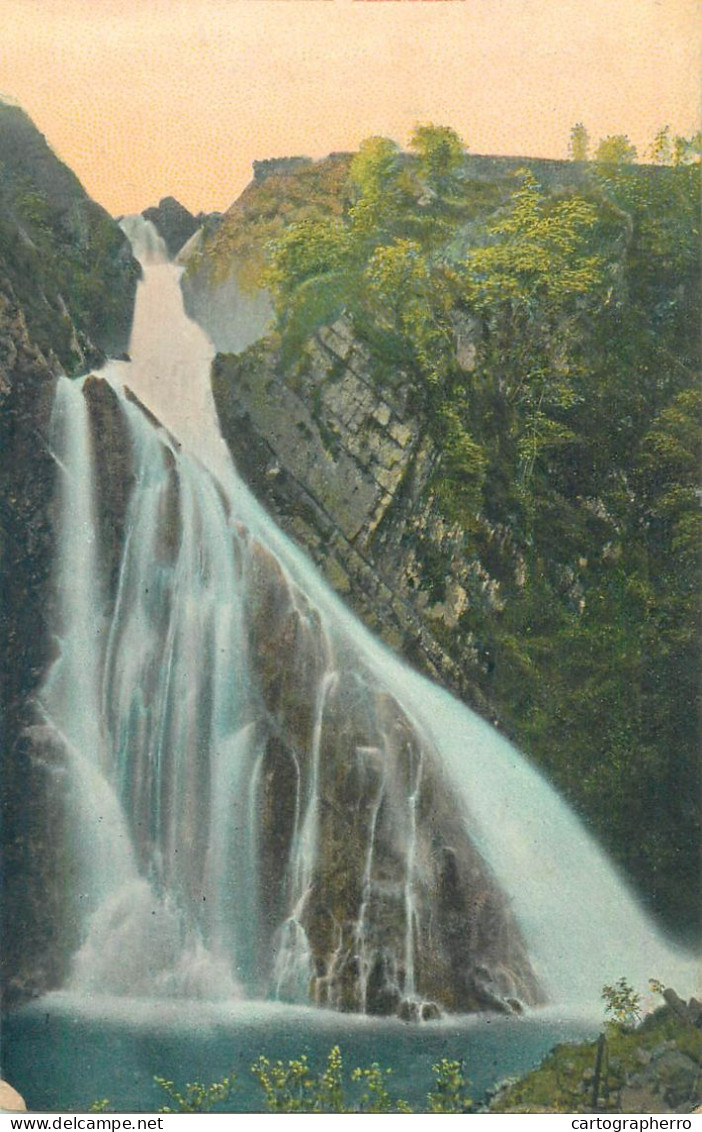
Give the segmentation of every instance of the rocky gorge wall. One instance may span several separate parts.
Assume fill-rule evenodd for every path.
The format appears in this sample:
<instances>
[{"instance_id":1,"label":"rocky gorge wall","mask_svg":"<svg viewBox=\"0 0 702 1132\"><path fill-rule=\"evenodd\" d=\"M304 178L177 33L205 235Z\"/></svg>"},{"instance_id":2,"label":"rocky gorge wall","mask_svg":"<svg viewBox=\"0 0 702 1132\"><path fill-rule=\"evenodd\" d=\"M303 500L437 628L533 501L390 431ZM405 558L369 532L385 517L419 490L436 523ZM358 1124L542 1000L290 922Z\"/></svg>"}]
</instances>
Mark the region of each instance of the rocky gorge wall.
<instances>
[{"instance_id":1,"label":"rocky gorge wall","mask_svg":"<svg viewBox=\"0 0 702 1132\"><path fill-rule=\"evenodd\" d=\"M4 645L0 672L2 708L0 715L2 762L1 804L2 824L3 894L0 933L6 1001L22 988L23 976L14 977L21 968L42 971L45 959L43 943L33 931L27 935L21 930L28 921L43 922L47 911L45 890L24 881L34 870L45 875L54 852L54 828L45 819L51 787L49 772L38 763L24 738L25 729L35 722L32 699L51 654L48 601L53 527L51 508L55 470L47 441L55 379L51 366L28 334L25 318L7 278L0 280L0 443L4 456L0 487L3 500L0 559L2 587L1 620Z\"/></svg>"},{"instance_id":2,"label":"rocky gorge wall","mask_svg":"<svg viewBox=\"0 0 702 1132\"><path fill-rule=\"evenodd\" d=\"M343 319L331 327L320 329L296 369L284 371L272 343L262 343L238 357L221 355L214 360L212 384L222 429L240 472L283 528L309 552L325 577L372 630L426 674L446 685L487 716L491 710L474 677L478 660L473 639L458 626L476 582L489 600L494 586L478 562L465 560L463 532L447 523L435 505L430 487L440 454L423 421L409 406L409 385L400 370L380 388L374 378L371 357ZM435 562L441 572L439 579L430 578Z\"/></svg>"}]
</instances>

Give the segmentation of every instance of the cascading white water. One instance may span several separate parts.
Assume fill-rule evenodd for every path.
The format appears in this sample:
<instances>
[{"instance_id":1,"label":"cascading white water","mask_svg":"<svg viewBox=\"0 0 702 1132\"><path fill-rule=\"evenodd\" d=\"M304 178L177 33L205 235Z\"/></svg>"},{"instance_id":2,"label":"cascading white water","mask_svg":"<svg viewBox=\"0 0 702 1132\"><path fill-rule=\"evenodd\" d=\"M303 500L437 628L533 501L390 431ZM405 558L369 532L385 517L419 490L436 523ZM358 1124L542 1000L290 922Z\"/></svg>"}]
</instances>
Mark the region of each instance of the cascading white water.
<instances>
[{"instance_id":1,"label":"cascading white water","mask_svg":"<svg viewBox=\"0 0 702 1132\"><path fill-rule=\"evenodd\" d=\"M263 754L247 660L243 613L251 536L270 549L321 617L325 656L318 686L311 777L304 797L298 766L288 914L279 948L274 981L286 998L304 994L312 955L298 915L310 887L317 854L319 752L327 698L334 684L337 648L353 651L437 751L470 823L470 833L511 902L538 976L554 1000L596 1004L602 984L624 974L640 986L651 976L694 990L697 965L659 938L616 871L556 793L495 730L442 690L407 668L368 633L318 577L310 562L275 526L237 477L220 434L208 380L212 349L204 333L183 314L177 276L151 226L137 217L124 226L144 264L130 348L132 363L112 363L103 373L117 389L126 383L184 447L150 425L139 408L121 397L134 449L136 485L130 505L118 591L109 627L104 619L91 484L94 480L85 406L78 384L61 381L57 403L56 455L62 465L64 512L58 568L61 656L50 672L42 697L48 719L67 739L76 781L85 784L85 799L77 805L85 829L92 916L74 971L74 985L87 993L98 987L120 993L218 996L257 992L260 906L258 889L257 828ZM418 761L407 806L405 991L413 994L414 856L416 801L422 768ZM383 788L382 778L374 799L357 932L364 988L364 927L371 887L376 822ZM178 546L160 546L163 513L174 490L170 468L178 468ZM369 749L357 748L361 764Z\"/></svg>"},{"instance_id":2,"label":"cascading white water","mask_svg":"<svg viewBox=\"0 0 702 1132\"><path fill-rule=\"evenodd\" d=\"M380 807L384 796L385 786L383 771L383 754L378 748L361 748L358 753L362 759L375 761L380 771L375 796L372 802L367 851L362 880L362 895L357 928L357 941L359 960L360 1001L362 1012L366 1012L368 992L368 979L370 971L370 960L367 954L366 940L367 914L372 892L372 886L376 831ZM409 915L407 925L412 924Z\"/></svg>"},{"instance_id":3,"label":"cascading white water","mask_svg":"<svg viewBox=\"0 0 702 1132\"><path fill-rule=\"evenodd\" d=\"M61 649L43 690L42 703L47 723L65 750L70 768L75 821L72 827L73 855L76 861L80 901L86 910L93 911L134 874L134 859L129 833L117 800L104 775L105 742L100 699L100 676L103 641L107 628L102 616L102 597L98 566L97 528L92 487L93 474L91 444L87 408L79 388L68 382L59 382L52 417L50 442L60 470L60 509L61 549L58 559L56 585L59 600Z\"/></svg>"}]
</instances>

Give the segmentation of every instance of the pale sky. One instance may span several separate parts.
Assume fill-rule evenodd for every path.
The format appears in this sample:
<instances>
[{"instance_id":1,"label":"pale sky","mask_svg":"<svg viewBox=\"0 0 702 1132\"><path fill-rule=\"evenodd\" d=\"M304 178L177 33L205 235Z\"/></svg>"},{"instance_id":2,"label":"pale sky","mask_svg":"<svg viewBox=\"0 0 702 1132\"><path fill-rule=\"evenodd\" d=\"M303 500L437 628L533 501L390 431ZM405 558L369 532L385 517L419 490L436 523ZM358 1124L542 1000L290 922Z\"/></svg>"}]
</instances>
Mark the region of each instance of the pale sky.
<instances>
[{"instance_id":1,"label":"pale sky","mask_svg":"<svg viewBox=\"0 0 702 1132\"><path fill-rule=\"evenodd\" d=\"M405 144L415 122L433 122L456 127L472 152L566 157L570 126L582 119L594 140L611 133L627 133L642 155L657 130L668 122L674 132L688 135L699 128L700 4L697 0L352 0L0 0L0 95L16 98L94 197L114 213L140 210L170 193L193 211L227 208L250 179L252 160L299 153L317 157L335 150L354 149L365 136L383 133Z\"/></svg>"}]
</instances>

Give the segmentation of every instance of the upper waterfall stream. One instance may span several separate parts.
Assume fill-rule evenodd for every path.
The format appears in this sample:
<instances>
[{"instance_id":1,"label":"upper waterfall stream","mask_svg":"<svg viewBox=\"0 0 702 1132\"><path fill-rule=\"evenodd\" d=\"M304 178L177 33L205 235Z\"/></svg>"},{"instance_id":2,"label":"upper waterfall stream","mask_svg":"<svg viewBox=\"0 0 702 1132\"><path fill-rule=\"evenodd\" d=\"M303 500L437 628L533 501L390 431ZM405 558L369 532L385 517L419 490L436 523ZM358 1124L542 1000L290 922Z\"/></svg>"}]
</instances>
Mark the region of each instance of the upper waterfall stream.
<instances>
[{"instance_id":1,"label":"upper waterfall stream","mask_svg":"<svg viewBox=\"0 0 702 1132\"><path fill-rule=\"evenodd\" d=\"M50 441L59 467L59 534L55 578L59 651L41 692L42 712L66 751L71 863L80 933L67 984L78 994L189 998L278 997L362 1011L420 1016L424 1001L459 1010L544 1001L597 1006L602 985L622 975L643 987L652 976L693 992L697 964L661 939L613 866L555 791L498 732L439 687L413 672L367 632L253 498L237 475L222 439L210 388L211 343L183 311L177 269L148 222L130 217L123 225L143 266L128 362L111 362L97 378L59 382ZM108 547L100 521L109 497L119 534ZM97 421L115 422L108 454Z\"/></svg>"}]
</instances>

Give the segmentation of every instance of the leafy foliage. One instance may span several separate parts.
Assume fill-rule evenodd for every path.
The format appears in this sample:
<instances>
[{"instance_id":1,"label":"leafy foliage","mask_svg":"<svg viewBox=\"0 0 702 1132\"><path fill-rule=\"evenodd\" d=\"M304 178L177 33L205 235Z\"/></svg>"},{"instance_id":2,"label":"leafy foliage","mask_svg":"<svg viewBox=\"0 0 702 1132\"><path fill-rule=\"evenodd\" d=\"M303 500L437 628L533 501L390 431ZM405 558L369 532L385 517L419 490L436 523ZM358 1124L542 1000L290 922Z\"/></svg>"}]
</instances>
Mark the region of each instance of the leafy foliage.
<instances>
[{"instance_id":1,"label":"leafy foliage","mask_svg":"<svg viewBox=\"0 0 702 1132\"><path fill-rule=\"evenodd\" d=\"M389 1091L388 1080L392 1074L392 1070L388 1068L384 1069L374 1062L369 1068L357 1068L352 1073L352 1081L362 1083L364 1087L357 1111L364 1113L384 1114L393 1113L411 1113L411 1107L402 1099L393 1098Z\"/></svg>"},{"instance_id":2,"label":"leafy foliage","mask_svg":"<svg viewBox=\"0 0 702 1132\"><path fill-rule=\"evenodd\" d=\"M55 156L30 121L16 106L0 106L0 277L9 282L26 319L29 335L47 357L56 357L69 374L101 359L100 350L124 350L128 338L138 266L131 257L126 239L114 220L87 196L76 178Z\"/></svg>"},{"instance_id":3,"label":"leafy foliage","mask_svg":"<svg viewBox=\"0 0 702 1132\"><path fill-rule=\"evenodd\" d=\"M160 1077L155 1077L154 1081L167 1095L172 1105L159 1108L159 1113L208 1113L216 1106L225 1103L230 1097L235 1087L235 1074L231 1074L219 1081L205 1085L199 1082L189 1083L185 1085L182 1092L176 1087L173 1081Z\"/></svg>"},{"instance_id":4,"label":"leafy foliage","mask_svg":"<svg viewBox=\"0 0 702 1132\"><path fill-rule=\"evenodd\" d=\"M595 153L595 161L603 165L612 165L633 164L637 158L637 150L626 135L620 134L618 135L611 135L601 140Z\"/></svg>"},{"instance_id":5,"label":"leafy foliage","mask_svg":"<svg viewBox=\"0 0 702 1132\"><path fill-rule=\"evenodd\" d=\"M598 221L597 209L593 203L577 195L555 203L547 198L531 173L525 169L521 175L522 184L515 193L505 214L491 222L488 229L493 241L471 253L468 262L472 286L470 297L475 305L482 309L494 308L495 304L516 303L528 309L541 302L546 312L571 301L576 297L590 294L602 287L604 263L601 255L593 254L591 238Z\"/></svg>"},{"instance_id":6,"label":"leafy foliage","mask_svg":"<svg viewBox=\"0 0 702 1132\"><path fill-rule=\"evenodd\" d=\"M470 1112L472 1108L472 1100L464 1091L467 1086L463 1073L463 1063L459 1061L443 1058L432 1067L435 1078L434 1088L427 1096L429 1112L433 1114L453 1114Z\"/></svg>"},{"instance_id":7,"label":"leafy foliage","mask_svg":"<svg viewBox=\"0 0 702 1132\"><path fill-rule=\"evenodd\" d=\"M590 143L589 133L582 122L577 122L570 131L569 154L571 160L578 162L584 162L588 160Z\"/></svg>"},{"instance_id":8,"label":"leafy foliage","mask_svg":"<svg viewBox=\"0 0 702 1132\"><path fill-rule=\"evenodd\" d=\"M319 1107L321 1082L313 1076L306 1055L287 1062L278 1061L271 1063L268 1058L261 1056L252 1067L252 1071L264 1093L266 1110L273 1113L314 1112L325 1111Z\"/></svg>"},{"instance_id":9,"label":"leafy foliage","mask_svg":"<svg viewBox=\"0 0 702 1132\"><path fill-rule=\"evenodd\" d=\"M621 977L614 985L604 985L602 992L602 998L605 1003L605 1012L611 1022L624 1030L633 1028L641 1018L641 997L627 981L625 977Z\"/></svg>"},{"instance_id":10,"label":"leafy foliage","mask_svg":"<svg viewBox=\"0 0 702 1132\"><path fill-rule=\"evenodd\" d=\"M264 1094L266 1111L273 1113L364 1113L368 1114L411 1113L412 1109L405 1100L392 1095L389 1086L392 1070L374 1062L368 1067L354 1068L346 1079L340 1048L336 1046L330 1050L324 1069L316 1075L312 1070L305 1055L288 1061L272 1062L262 1055L251 1068ZM464 1093L466 1085L461 1062L444 1059L432 1067L435 1085L427 1096L427 1111L434 1113L456 1113L470 1111L471 1101Z\"/></svg>"},{"instance_id":11,"label":"leafy foliage","mask_svg":"<svg viewBox=\"0 0 702 1132\"><path fill-rule=\"evenodd\" d=\"M418 172L420 180L435 195L440 196L455 187L457 175L462 166L465 150L463 142L455 130L447 126L438 126L431 123L415 126L410 139L410 148L418 155L419 163Z\"/></svg>"}]
</instances>

